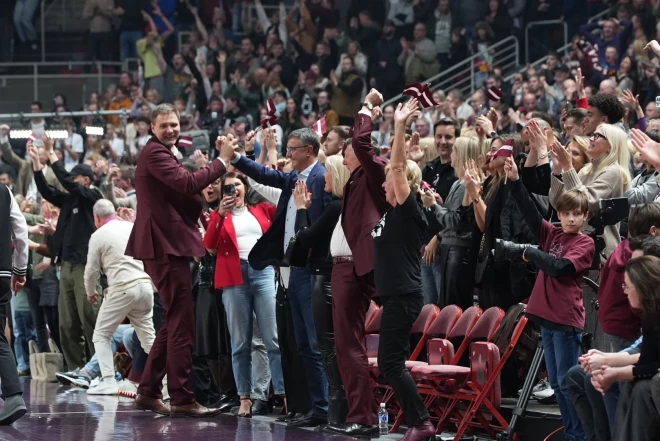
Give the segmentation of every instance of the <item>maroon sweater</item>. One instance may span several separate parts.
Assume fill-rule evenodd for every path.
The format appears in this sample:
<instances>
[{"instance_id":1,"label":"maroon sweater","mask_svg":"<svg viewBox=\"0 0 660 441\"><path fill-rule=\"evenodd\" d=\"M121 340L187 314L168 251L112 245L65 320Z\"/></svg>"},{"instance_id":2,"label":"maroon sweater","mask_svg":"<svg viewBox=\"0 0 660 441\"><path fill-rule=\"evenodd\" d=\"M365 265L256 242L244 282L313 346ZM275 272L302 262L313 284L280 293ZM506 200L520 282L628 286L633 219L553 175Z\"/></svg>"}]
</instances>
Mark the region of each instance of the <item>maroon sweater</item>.
<instances>
[{"instance_id":1,"label":"maroon sweater","mask_svg":"<svg viewBox=\"0 0 660 441\"><path fill-rule=\"evenodd\" d=\"M600 306L598 313L600 324L605 333L627 340L636 340L641 334L641 319L631 308L623 289L625 267L632 254L628 240L623 240L610 256L603 269L600 288L598 292L598 298Z\"/></svg>"}]
</instances>

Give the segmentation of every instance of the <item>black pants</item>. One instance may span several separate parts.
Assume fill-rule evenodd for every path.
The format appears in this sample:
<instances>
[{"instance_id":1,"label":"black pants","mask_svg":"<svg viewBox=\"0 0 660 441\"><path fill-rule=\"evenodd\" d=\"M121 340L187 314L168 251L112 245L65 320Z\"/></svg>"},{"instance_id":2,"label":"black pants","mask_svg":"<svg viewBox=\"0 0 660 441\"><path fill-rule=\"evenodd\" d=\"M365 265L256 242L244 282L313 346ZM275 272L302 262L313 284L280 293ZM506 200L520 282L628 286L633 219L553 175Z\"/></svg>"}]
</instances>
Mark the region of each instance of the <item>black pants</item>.
<instances>
[{"instance_id":1,"label":"black pants","mask_svg":"<svg viewBox=\"0 0 660 441\"><path fill-rule=\"evenodd\" d=\"M3 399L18 394L22 394L22 390L20 386L19 381L15 358L7 340L4 332L8 316L7 314L12 296L9 278L0 278L0 328L3 332L0 332L0 385Z\"/></svg>"},{"instance_id":2,"label":"black pants","mask_svg":"<svg viewBox=\"0 0 660 441\"><path fill-rule=\"evenodd\" d=\"M469 247L441 244L438 255L440 273L438 290L439 292L439 305L441 308L453 304L465 309L469 308L473 304L472 295L472 282L473 276L467 273L468 265Z\"/></svg>"},{"instance_id":3,"label":"black pants","mask_svg":"<svg viewBox=\"0 0 660 441\"><path fill-rule=\"evenodd\" d=\"M378 356L378 363L379 369L394 390L396 399L403 410L409 427L420 423L429 418L429 414L417 389L416 384L405 365L406 360L410 352L409 333L422 308L424 301L422 292L381 297L383 310L380 333Z\"/></svg>"},{"instance_id":4,"label":"black pants","mask_svg":"<svg viewBox=\"0 0 660 441\"><path fill-rule=\"evenodd\" d=\"M87 48L85 56L85 61L108 61L112 59L112 48L113 34L110 32L102 32L100 33L90 33L88 37L89 39L87 44Z\"/></svg>"},{"instance_id":5,"label":"black pants","mask_svg":"<svg viewBox=\"0 0 660 441\"><path fill-rule=\"evenodd\" d=\"M307 386L306 375L302 360L298 352L293 326L293 317L287 294L281 285L278 289L276 308L276 317L278 332L278 338L280 347L283 376L287 401L287 411L297 413L308 413L311 409L311 401Z\"/></svg>"},{"instance_id":6,"label":"black pants","mask_svg":"<svg viewBox=\"0 0 660 441\"><path fill-rule=\"evenodd\" d=\"M320 354L326 370L330 390L329 397L328 420L330 424L344 423L348 412L348 407L335 351L335 339L333 323L333 316L331 286L331 277L327 275L312 275L312 304L314 319Z\"/></svg>"},{"instance_id":7,"label":"black pants","mask_svg":"<svg viewBox=\"0 0 660 441\"><path fill-rule=\"evenodd\" d=\"M131 372L129 375L129 380L139 383L147 360L148 354L144 351L137 335L134 331L132 338L134 347L136 348L135 354L133 354L133 358ZM153 318L154 328L157 334L164 320L165 312L163 304L158 294L159 293L154 293L154 297Z\"/></svg>"},{"instance_id":8,"label":"black pants","mask_svg":"<svg viewBox=\"0 0 660 441\"><path fill-rule=\"evenodd\" d=\"M616 417L614 433L612 439L614 441L657 441L660 437L660 417L652 399L651 384L652 380L642 380L634 382L627 382L622 388L616 413Z\"/></svg>"},{"instance_id":9,"label":"black pants","mask_svg":"<svg viewBox=\"0 0 660 441\"><path fill-rule=\"evenodd\" d=\"M579 364L568 370L566 377L566 385L569 397L580 419L584 431L589 441L610 441L611 437L608 416L602 394L594 388L591 382L591 375L586 373Z\"/></svg>"},{"instance_id":10,"label":"black pants","mask_svg":"<svg viewBox=\"0 0 660 441\"><path fill-rule=\"evenodd\" d=\"M52 338L58 346L60 346L59 331L59 322L57 306L40 306L41 294L41 279L30 279L25 285L24 290L26 293L32 317L36 330L38 347L40 352L51 352L48 344L49 334L48 329L50 329Z\"/></svg>"}]
</instances>

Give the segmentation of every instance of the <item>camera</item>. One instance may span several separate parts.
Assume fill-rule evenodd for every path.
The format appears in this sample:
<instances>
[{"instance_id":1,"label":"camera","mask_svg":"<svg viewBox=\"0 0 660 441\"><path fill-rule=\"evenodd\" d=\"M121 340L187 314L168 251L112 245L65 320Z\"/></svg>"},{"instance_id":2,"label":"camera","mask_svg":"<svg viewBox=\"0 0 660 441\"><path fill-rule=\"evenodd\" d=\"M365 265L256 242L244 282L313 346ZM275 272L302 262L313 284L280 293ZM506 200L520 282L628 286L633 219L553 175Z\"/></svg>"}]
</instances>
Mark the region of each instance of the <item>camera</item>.
<instances>
[{"instance_id":1,"label":"camera","mask_svg":"<svg viewBox=\"0 0 660 441\"><path fill-rule=\"evenodd\" d=\"M223 195L226 196L236 196L237 192L237 190L235 184L228 184L223 186Z\"/></svg>"},{"instance_id":2,"label":"camera","mask_svg":"<svg viewBox=\"0 0 660 441\"><path fill-rule=\"evenodd\" d=\"M501 262L505 260L513 261L522 260L522 256L525 250L530 247L537 248L539 247L537 245L525 244L519 244L514 242L501 239L495 239L494 256L494 262Z\"/></svg>"},{"instance_id":3,"label":"camera","mask_svg":"<svg viewBox=\"0 0 660 441\"><path fill-rule=\"evenodd\" d=\"M599 201L600 211L596 213L588 223L594 230L588 234L594 241L595 247L594 259L592 269L597 269L600 264L601 255L605 247L605 242L603 236L605 227L611 225L615 225L628 217L630 210L628 198L620 198L602 199Z\"/></svg>"}]
</instances>

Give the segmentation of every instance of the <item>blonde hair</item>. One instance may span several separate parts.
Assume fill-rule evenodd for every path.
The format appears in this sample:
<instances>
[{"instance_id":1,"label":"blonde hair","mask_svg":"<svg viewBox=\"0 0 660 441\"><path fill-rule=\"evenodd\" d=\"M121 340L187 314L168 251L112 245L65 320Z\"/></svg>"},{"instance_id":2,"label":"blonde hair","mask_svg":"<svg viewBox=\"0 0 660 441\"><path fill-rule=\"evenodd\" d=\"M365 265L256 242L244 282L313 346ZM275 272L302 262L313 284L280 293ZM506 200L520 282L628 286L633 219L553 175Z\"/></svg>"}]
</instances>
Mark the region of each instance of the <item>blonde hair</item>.
<instances>
[{"instance_id":1,"label":"blonde hair","mask_svg":"<svg viewBox=\"0 0 660 441\"><path fill-rule=\"evenodd\" d=\"M569 144L574 143L580 150L585 158L584 164L585 166L589 163L591 159L588 153L590 142L588 137L584 136L574 136L570 139Z\"/></svg>"},{"instance_id":2,"label":"blonde hair","mask_svg":"<svg viewBox=\"0 0 660 441\"><path fill-rule=\"evenodd\" d=\"M332 180L332 191L333 195L339 198L343 198L344 192L344 188L350 177L350 171L343 163L343 158L338 155L332 155L325 158L325 165L327 172L331 174Z\"/></svg>"},{"instance_id":3,"label":"blonde hair","mask_svg":"<svg viewBox=\"0 0 660 441\"><path fill-rule=\"evenodd\" d=\"M596 130L600 129L605 137L608 141L611 147L610 151L599 163L595 170L593 170L593 163L586 164L580 171L580 176L585 176L593 172L597 174L601 172L606 168L613 165L617 165L620 173L623 184L623 191L627 191L630 186L631 178L629 170L630 156L628 148L628 135L621 129L610 124L603 123L598 126Z\"/></svg>"},{"instance_id":4,"label":"blonde hair","mask_svg":"<svg viewBox=\"0 0 660 441\"><path fill-rule=\"evenodd\" d=\"M411 192L416 193L419 191L422 178L422 173L420 168L415 162L411 160L406 160L406 178L410 188ZM390 172L391 168L391 163L386 166L385 171L386 176Z\"/></svg>"},{"instance_id":5,"label":"blonde hair","mask_svg":"<svg viewBox=\"0 0 660 441\"><path fill-rule=\"evenodd\" d=\"M474 137L458 137L454 144L453 151L456 157L456 163L454 167L455 174L459 181L463 181L465 174L465 164L470 158L478 164L479 156L483 151L478 138ZM482 178L481 174L481 170L479 170L479 178Z\"/></svg>"},{"instance_id":6,"label":"blonde hair","mask_svg":"<svg viewBox=\"0 0 660 441\"><path fill-rule=\"evenodd\" d=\"M437 150L435 147L435 142L433 137L426 137L420 139L420 147L424 153L424 155L418 164L420 168L423 168L426 164L434 159L438 156Z\"/></svg>"},{"instance_id":7,"label":"blonde hair","mask_svg":"<svg viewBox=\"0 0 660 441\"><path fill-rule=\"evenodd\" d=\"M656 118L649 121L648 120L647 128L647 132L650 130L660 130L660 119Z\"/></svg>"}]
</instances>

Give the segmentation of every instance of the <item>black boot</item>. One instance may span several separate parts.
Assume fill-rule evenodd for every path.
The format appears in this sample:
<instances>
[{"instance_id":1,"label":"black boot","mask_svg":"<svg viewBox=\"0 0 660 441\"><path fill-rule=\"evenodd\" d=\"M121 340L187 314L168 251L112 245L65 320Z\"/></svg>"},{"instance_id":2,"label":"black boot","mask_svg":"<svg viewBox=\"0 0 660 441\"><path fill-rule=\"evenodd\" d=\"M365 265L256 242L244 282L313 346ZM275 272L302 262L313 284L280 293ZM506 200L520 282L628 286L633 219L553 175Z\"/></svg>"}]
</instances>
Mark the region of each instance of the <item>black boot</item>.
<instances>
[{"instance_id":1,"label":"black boot","mask_svg":"<svg viewBox=\"0 0 660 441\"><path fill-rule=\"evenodd\" d=\"M335 425L343 424L345 422L348 412L348 405L343 386L339 387L331 387L330 389L328 411L328 424Z\"/></svg>"}]
</instances>

